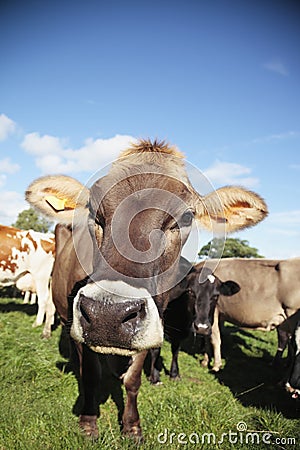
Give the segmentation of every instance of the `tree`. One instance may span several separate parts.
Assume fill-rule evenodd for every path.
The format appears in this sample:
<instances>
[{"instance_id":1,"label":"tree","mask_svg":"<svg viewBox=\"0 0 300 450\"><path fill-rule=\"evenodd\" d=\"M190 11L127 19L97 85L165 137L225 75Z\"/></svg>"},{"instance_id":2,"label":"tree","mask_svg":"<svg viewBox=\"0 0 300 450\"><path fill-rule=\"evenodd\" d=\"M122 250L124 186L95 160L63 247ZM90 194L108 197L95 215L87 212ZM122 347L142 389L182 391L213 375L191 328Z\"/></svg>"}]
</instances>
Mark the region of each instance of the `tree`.
<instances>
[{"instance_id":1,"label":"tree","mask_svg":"<svg viewBox=\"0 0 300 450\"><path fill-rule=\"evenodd\" d=\"M263 258L263 256L259 254L257 249L250 246L248 241L235 238L228 238L225 242L221 239L215 238L203 246L197 255L202 259L207 257L214 258L212 257L227 258L233 257L248 258Z\"/></svg>"},{"instance_id":2,"label":"tree","mask_svg":"<svg viewBox=\"0 0 300 450\"><path fill-rule=\"evenodd\" d=\"M33 208L30 208L21 212L20 212L16 221L12 226L23 230L27 230L31 229L40 232L48 232L53 224L53 223L48 221L43 217L36 212Z\"/></svg>"}]
</instances>

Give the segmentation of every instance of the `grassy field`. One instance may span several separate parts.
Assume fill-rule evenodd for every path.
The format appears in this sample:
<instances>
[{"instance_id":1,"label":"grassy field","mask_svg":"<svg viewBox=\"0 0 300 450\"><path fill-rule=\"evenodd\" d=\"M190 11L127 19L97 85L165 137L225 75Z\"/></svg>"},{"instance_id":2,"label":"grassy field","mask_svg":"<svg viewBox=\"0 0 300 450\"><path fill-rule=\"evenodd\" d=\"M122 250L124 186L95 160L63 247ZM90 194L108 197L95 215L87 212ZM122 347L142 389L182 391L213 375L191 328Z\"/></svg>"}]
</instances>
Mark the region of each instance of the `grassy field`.
<instances>
[{"instance_id":1,"label":"grassy field","mask_svg":"<svg viewBox=\"0 0 300 450\"><path fill-rule=\"evenodd\" d=\"M193 341L188 348L190 352L182 351L179 358L182 380L178 382L171 382L163 370L161 376L163 385L151 386L144 375L139 397L139 407L145 440L140 449L258 449L295 449L300 448L300 404L290 399L278 383L285 372L272 369L270 364L276 348L276 333L248 332L231 327L226 327L223 341L226 363L223 370L216 376L200 366L201 356L191 354L195 348ZM73 374L66 370L66 360L59 354L58 345L61 330L58 326L50 341L40 340L41 329L32 329L35 307L21 304L21 300L0 298L0 361L1 367L0 450L27 450L132 449L137 446L129 440L121 437L117 419L117 407L111 396L101 407L101 416L99 420L100 436L97 444L86 440L78 430L78 417L72 412L77 399L77 382ZM164 366L169 367L171 357L169 344L165 342L162 352ZM114 382L114 393L122 388Z\"/></svg>"}]
</instances>

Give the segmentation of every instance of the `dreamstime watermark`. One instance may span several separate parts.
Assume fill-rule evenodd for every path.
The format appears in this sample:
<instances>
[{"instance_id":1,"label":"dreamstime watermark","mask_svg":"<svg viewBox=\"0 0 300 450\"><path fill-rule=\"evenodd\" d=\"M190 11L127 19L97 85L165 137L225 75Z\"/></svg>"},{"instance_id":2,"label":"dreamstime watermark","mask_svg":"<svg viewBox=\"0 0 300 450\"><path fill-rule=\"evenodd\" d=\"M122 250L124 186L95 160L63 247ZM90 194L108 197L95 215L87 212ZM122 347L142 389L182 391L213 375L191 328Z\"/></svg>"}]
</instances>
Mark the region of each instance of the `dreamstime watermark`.
<instances>
[{"instance_id":1,"label":"dreamstime watermark","mask_svg":"<svg viewBox=\"0 0 300 450\"><path fill-rule=\"evenodd\" d=\"M183 445L192 444L196 445L201 444L217 445L228 443L235 445L246 444L254 444L260 445L264 444L269 445L296 445L296 437L286 437L278 436L279 433L274 431L268 431L248 430L248 426L244 421L240 421L236 426L236 431L230 430L228 432L217 435L213 433L206 432L202 433L194 432L188 434L183 432L176 433L171 431L166 428L162 432L157 435L157 442L160 444L176 444Z\"/></svg>"}]
</instances>

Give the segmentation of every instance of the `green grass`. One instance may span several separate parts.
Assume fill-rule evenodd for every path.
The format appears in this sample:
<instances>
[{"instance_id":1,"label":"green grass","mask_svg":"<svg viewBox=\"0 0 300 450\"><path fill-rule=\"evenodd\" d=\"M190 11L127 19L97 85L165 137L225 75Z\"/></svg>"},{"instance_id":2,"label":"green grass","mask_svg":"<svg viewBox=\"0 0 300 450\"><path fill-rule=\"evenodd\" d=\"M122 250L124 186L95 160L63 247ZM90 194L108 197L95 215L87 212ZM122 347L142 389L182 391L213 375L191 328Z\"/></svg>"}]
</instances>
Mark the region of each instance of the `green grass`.
<instances>
[{"instance_id":1,"label":"green grass","mask_svg":"<svg viewBox=\"0 0 300 450\"><path fill-rule=\"evenodd\" d=\"M285 372L272 369L270 363L276 349L276 334L238 330L229 325L225 330L223 340L226 362L222 371L216 376L200 366L201 356L194 356L185 351L181 352L179 358L182 381L171 382L165 373L161 373L162 385L152 387L144 374L139 397L139 408L145 441L140 450L167 449L264 449L276 448L281 449L300 448L300 405L289 397L278 383ZM0 419L0 450L38 450L121 449L128 450L137 447L131 440L122 438L117 421L117 407L110 397L101 407L101 416L99 420L100 438L96 444L82 436L78 428L78 418L72 411L78 395L77 382L73 374L62 371L66 361L58 352L60 327L54 331L50 341L40 339L41 329L32 329L34 309L20 304L20 300L1 298L0 303L0 382L1 396ZM250 434L246 444L246 431L234 435L240 422L246 424L248 432L257 431L252 444ZM162 350L163 363L169 368L171 356L169 343L165 343ZM296 444L289 444L287 438L295 438ZM271 438L263 432L271 432ZM263 435L265 440L273 444L263 443ZM226 434L221 444L222 433ZM213 434L217 440L213 444ZM201 444L202 437L206 443ZM279 439L278 444L272 441ZM260 439L259 445L255 439Z\"/></svg>"}]
</instances>

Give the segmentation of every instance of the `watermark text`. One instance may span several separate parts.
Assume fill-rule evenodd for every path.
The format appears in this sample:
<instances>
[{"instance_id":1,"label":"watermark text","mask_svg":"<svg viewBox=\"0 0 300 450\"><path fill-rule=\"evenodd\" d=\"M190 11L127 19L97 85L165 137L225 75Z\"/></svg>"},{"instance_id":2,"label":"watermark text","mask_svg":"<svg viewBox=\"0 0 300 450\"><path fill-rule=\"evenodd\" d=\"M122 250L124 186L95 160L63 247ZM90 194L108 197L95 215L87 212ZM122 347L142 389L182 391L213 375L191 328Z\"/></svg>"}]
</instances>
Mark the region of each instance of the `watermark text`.
<instances>
[{"instance_id":1,"label":"watermark text","mask_svg":"<svg viewBox=\"0 0 300 450\"><path fill-rule=\"evenodd\" d=\"M228 442L231 444L255 444L259 445L263 444L272 445L296 445L296 437L286 437L278 436L278 433L274 431L265 431L247 430L247 424L241 420L236 427L236 431L230 430L228 432L217 435L211 432L210 433L206 432L202 433L194 432L188 434L183 432L177 432L179 433L172 432L166 428L162 432L157 435L157 441L161 444L178 444L183 445L192 444L196 445L201 444L222 444Z\"/></svg>"}]
</instances>

